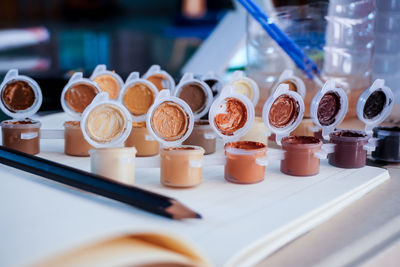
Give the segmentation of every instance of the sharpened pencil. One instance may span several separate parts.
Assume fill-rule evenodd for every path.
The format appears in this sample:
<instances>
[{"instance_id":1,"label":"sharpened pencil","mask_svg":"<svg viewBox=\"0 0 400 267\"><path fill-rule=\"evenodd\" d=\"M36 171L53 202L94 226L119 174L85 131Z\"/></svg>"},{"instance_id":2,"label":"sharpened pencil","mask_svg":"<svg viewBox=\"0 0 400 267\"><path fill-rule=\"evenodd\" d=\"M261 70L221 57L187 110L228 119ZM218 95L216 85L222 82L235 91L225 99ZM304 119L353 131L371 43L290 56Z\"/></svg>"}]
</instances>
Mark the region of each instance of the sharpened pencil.
<instances>
[{"instance_id":1,"label":"sharpened pencil","mask_svg":"<svg viewBox=\"0 0 400 267\"><path fill-rule=\"evenodd\" d=\"M34 174L77 188L109 198L114 200L128 204L149 212L177 220L192 218L201 218L201 215L193 211L175 199L132 186L122 184L101 176L84 171L28 154L1 146L0 147L0 163Z\"/></svg>"}]
</instances>

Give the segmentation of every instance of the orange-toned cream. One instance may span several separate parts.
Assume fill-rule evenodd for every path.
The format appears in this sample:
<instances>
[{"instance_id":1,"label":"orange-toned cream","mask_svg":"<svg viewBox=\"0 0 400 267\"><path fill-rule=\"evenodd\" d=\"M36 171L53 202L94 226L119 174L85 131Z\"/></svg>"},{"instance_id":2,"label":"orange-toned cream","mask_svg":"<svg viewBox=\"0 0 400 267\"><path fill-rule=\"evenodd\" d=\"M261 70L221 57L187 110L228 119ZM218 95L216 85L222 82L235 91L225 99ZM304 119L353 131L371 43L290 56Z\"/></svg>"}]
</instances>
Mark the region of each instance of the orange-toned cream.
<instances>
[{"instance_id":1,"label":"orange-toned cream","mask_svg":"<svg viewBox=\"0 0 400 267\"><path fill-rule=\"evenodd\" d=\"M153 103L155 98L154 93L146 84L142 83L137 83L128 88L125 93L123 97L123 101L125 106L130 112L132 114L137 116L146 114L148 110Z\"/></svg>"},{"instance_id":2,"label":"orange-toned cream","mask_svg":"<svg viewBox=\"0 0 400 267\"><path fill-rule=\"evenodd\" d=\"M214 119L216 127L225 135L233 135L233 133L244 126L247 120L247 111L246 107L242 102L235 98L228 98L226 101L226 113L221 113L216 115Z\"/></svg>"},{"instance_id":3,"label":"orange-toned cream","mask_svg":"<svg viewBox=\"0 0 400 267\"><path fill-rule=\"evenodd\" d=\"M113 99L117 99L120 91L120 86L117 80L112 76L108 74L103 74L105 75L100 75L94 78L93 80L98 84L102 91L106 92L108 93L110 98Z\"/></svg>"}]
</instances>

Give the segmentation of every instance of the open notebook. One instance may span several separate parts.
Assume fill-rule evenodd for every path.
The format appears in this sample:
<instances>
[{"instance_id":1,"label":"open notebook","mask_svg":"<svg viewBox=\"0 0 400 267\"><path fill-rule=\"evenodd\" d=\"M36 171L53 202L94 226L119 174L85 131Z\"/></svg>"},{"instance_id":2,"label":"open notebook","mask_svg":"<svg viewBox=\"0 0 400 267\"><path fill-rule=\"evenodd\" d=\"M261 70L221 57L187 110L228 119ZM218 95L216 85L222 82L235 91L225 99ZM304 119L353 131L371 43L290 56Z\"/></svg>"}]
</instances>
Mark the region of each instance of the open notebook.
<instances>
[{"instance_id":1,"label":"open notebook","mask_svg":"<svg viewBox=\"0 0 400 267\"><path fill-rule=\"evenodd\" d=\"M2 165L0 169L0 237L0 266L36 264L51 266L65 266L157 265L161 263L187 265L248 266L258 262L282 246L335 214L389 178L388 171L373 167L346 170L333 167L322 161L319 175L302 178L284 175L279 172L279 162L272 163L267 168L265 181L251 185L235 185L223 180L223 166L203 168L203 182L200 186L189 189L173 189L162 187L159 181L159 169L136 169L136 182L138 186L174 197L201 214L204 219L198 220L174 221L150 214L120 203L58 184ZM43 140L40 156L89 171L89 159L64 156L63 151L63 142L59 140ZM43 128L61 127L66 118L63 113L43 118Z\"/></svg>"}]
</instances>

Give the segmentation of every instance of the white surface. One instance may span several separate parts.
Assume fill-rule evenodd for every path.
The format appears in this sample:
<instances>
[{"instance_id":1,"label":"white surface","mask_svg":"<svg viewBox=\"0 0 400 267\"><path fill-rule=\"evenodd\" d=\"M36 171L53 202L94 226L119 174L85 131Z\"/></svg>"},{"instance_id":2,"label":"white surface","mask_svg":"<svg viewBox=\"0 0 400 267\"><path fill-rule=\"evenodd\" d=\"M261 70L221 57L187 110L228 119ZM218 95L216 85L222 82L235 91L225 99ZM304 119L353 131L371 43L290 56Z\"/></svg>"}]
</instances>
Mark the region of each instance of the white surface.
<instances>
[{"instance_id":1,"label":"white surface","mask_svg":"<svg viewBox=\"0 0 400 267\"><path fill-rule=\"evenodd\" d=\"M203 220L173 221L132 208L126 205L64 186L30 174L7 167L0 166L0 212L1 216L0 225L0 266L19 265L30 263L77 245L117 233L136 232L147 229L167 232L182 237L199 247L217 267L230 260L231 265L250 265L333 215L390 177L385 169L370 167L344 170L330 166L323 160L320 174L312 177L293 177L281 174L279 170L279 163L272 163L267 168L265 181L252 185L237 185L226 182L223 178L223 167L209 167L203 170L203 183L196 188L179 190L162 187L159 181L159 169L136 169L136 185L148 189L175 197L204 216ZM70 157L63 154L63 144L61 140L43 140L41 156L82 169L89 170L89 159ZM61 128L63 121L68 117L64 114L49 116L42 120L43 128Z\"/></svg>"}]
</instances>

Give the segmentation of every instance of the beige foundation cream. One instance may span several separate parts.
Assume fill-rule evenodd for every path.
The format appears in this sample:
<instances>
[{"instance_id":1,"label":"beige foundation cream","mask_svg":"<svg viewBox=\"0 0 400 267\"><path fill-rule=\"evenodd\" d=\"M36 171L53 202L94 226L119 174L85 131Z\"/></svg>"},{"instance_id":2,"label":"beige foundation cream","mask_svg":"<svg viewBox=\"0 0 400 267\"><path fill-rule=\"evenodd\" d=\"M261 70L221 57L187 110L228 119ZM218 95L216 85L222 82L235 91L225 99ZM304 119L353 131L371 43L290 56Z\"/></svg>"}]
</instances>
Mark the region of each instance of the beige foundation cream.
<instances>
[{"instance_id":1,"label":"beige foundation cream","mask_svg":"<svg viewBox=\"0 0 400 267\"><path fill-rule=\"evenodd\" d=\"M150 110L146 122L150 132L154 137L165 146L161 150L161 166L160 173L161 183L166 186L175 187L189 187L197 185L201 183L202 175L202 161L204 152L203 148L195 146L182 146L181 143L187 139L191 133L193 129L194 120L192 111L188 104L179 98L171 96L169 90L162 90Z\"/></svg>"},{"instance_id":2,"label":"beige foundation cream","mask_svg":"<svg viewBox=\"0 0 400 267\"><path fill-rule=\"evenodd\" d=\"M42 102L42 94L39 85L31 78L23 75L19 75L17 69L10 69L7 73L1 85L0 92L1 99L0 104L1 110L7 115L14 119L3 121L0 125L2 129L2 145L29 154L38 154L40 151L40 132L41 122L29 119L33 115L39 110Z\"/></svg>"},{"instance_id":3,"label":"beige foundation cream","mask_svg":"<svg viewBox=\"0 0 400 267\"><path fill-rule=\"evenodd\" d=\"M66 121L64 124L64 137L65 141L64 146L64 150L65 154L72 156L85 157L89 156L89 150L95 148L87 142L84 137L80 125L80 121Z\"/></svg>"},{"instance_id":4,"label":"beige foundation cream","mask_svg":"<svg viewBox=\"0 0 400 267\"><path fill-rule=\"evenodd\" d=\"M110 100L107 93L102 92L95 98L91 104L87 107L82 115L81 124L81 130L86 141L95 148L90 151L91 171L95 173L115 180L124 183L132 185L134 180L134 166L136 151L135 147L121 147L123 146L131 131L132 122L130 112L119 102L114 100Z\"/></svg>"},{"instance_id":5,"label":"beige foundation cream","mask_svg":"<svg viewBox=\"0 0 400 267\"><path fill-rule=\"evenodd\" d=\"M245 73L242 71L235 71L232 75L230 79L227 84L227 87L233 87L235 93L243 95L250 99L254 106L256 106L258 102L260 93L260 90L256 82L252 79L248 77L246 77Z\"/></svg>"},{"instance_id":6,"label":"beige foundation cream","mask_svg":"<svg viewBox=\"0 0 400 267\"><path fill-rule=\"evenodd\" d=\"M263 122L261 117L255 117L255 118L252 125L250 129L244 136L240 137L240 141L251 141L261 143L268 145L268 137L270 133L268 129Z\"/></svg>"},{"instance_id":7,"label":"beige foundation cream","mask_svg":"<svg viewBox=\"0 0 400 267\"><path fill-rule=\"evenodd\" d=\"M118 99L121 90L123 86L123 81L119 75L114 71L107 70L107 66L102 64L97 66L96 67L90 77L91 80L98 84L98 85L103 92L107 92L109 94L109 98L114 100Z\"/></svg>"},{"instance_id":8,"label":"beige foundation cream","mask_svg":"<svg viewBox=\"0 0 400 267\"><path fill-rule=\"evenodd\" d=\"M159 144L151 135L146 126L146 122L142 122L138 123L134 122L132 124L132 128L131 132L129 136L125 142L125 147L135 147L137 151L136 156L139 157L144 157L157 155L159 152Z\"/></svg>"},{"instance_id":9,"label":"beige foundation cream","mask_svg":"<svg viewBox=\"0 0 400 267\"><path fill-rule=\"evenodd\" d=\"M130 185L134 185L135 175L135 159L136 149L133 147L125 147L123 148L120 147L116 148L102 148L94 149L90 150L91 164L91 171L97 174L114 180L118 182L124 183Z\"/></svg>"}]
</instances>

